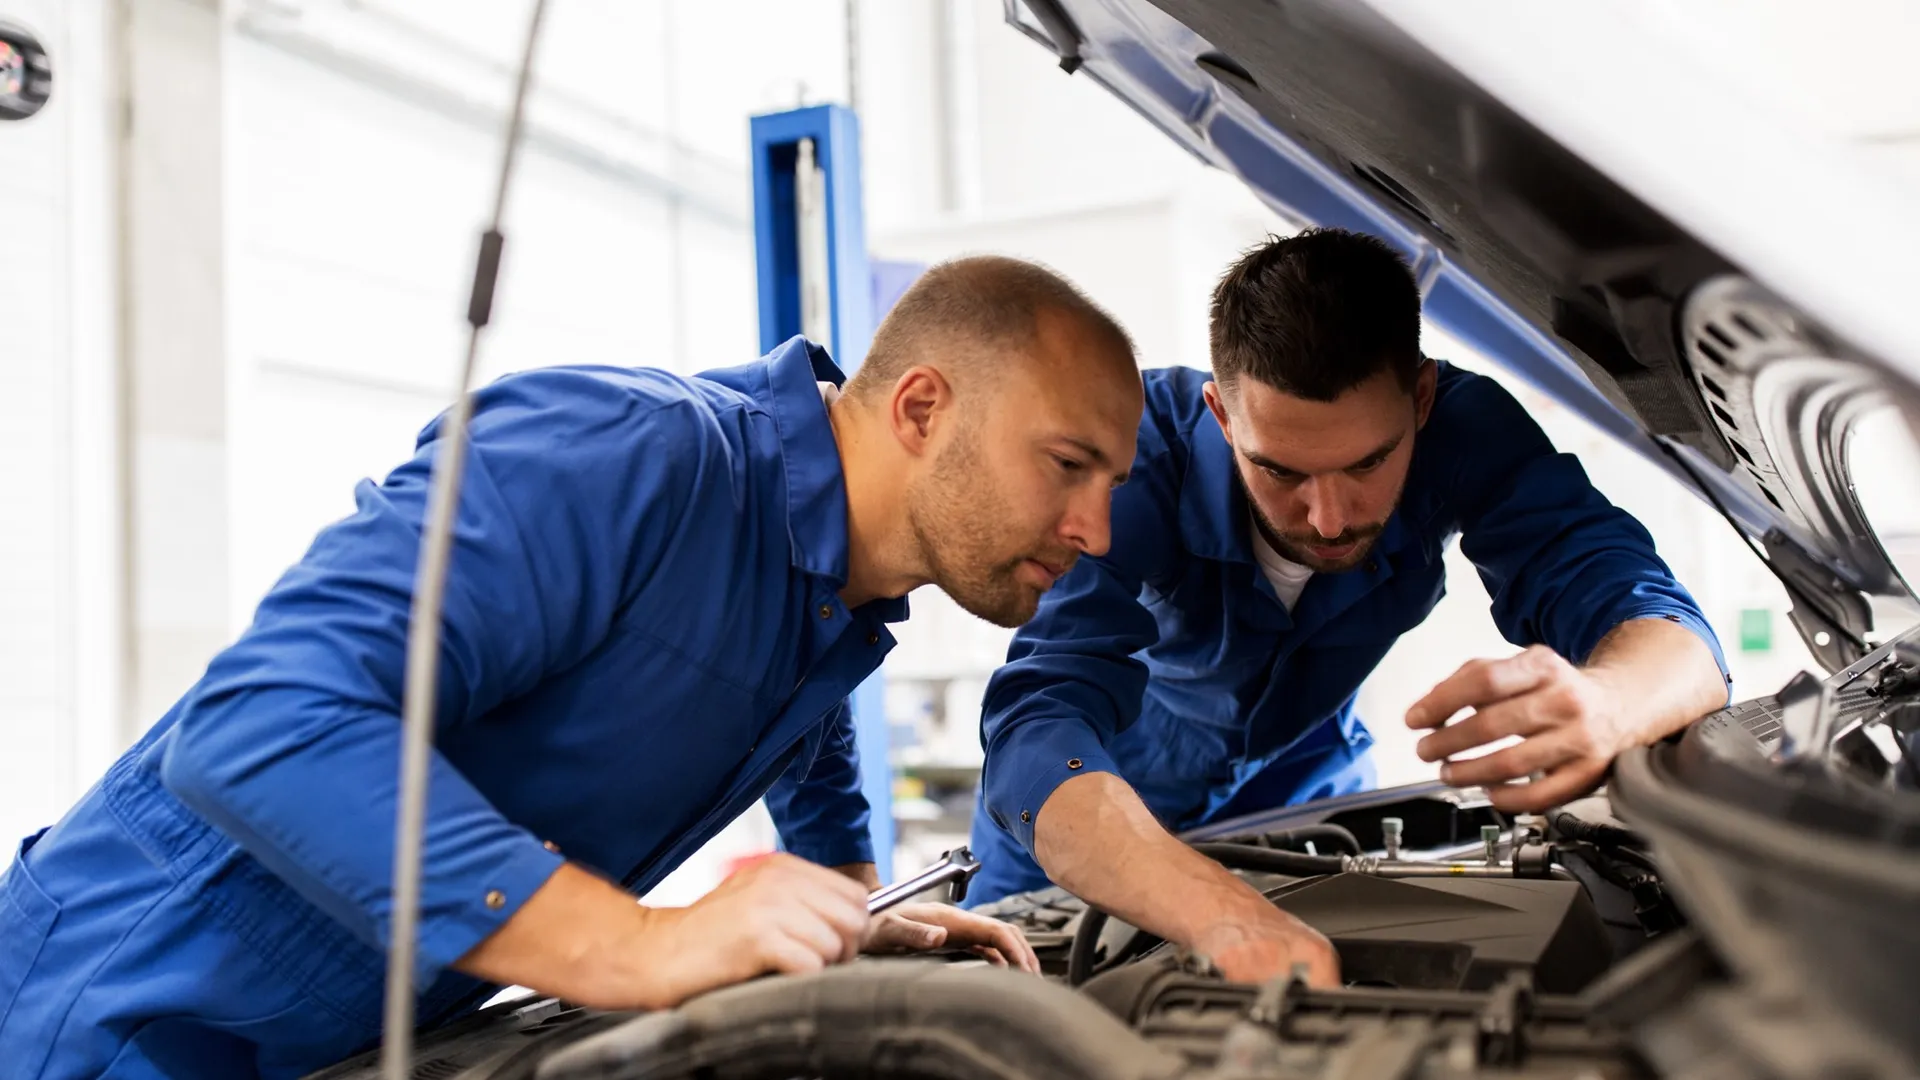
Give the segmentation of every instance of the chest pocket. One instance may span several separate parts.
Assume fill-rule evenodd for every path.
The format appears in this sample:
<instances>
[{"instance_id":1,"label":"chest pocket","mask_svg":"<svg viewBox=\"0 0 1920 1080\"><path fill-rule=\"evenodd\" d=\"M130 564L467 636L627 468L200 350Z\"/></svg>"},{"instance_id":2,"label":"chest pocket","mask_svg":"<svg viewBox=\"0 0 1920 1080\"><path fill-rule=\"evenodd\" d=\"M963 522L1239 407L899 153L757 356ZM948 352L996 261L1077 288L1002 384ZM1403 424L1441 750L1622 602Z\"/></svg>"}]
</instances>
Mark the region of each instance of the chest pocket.
<instances>
[{"instance_id":1,"label":"chest pocket","mask_svg":"<svg viewBox=\"0 0 1920 1080\"><path fill-rule=\"evenodd\" d=\"M8 1038L8 1022L17 1001L30 979L59 916L59 905L45 893L33 878L25 863L26 854L46 830L23 841L12 864L0 878L0 1045L28 1047L38 1040Z\"/></svg>"}]
</instances>

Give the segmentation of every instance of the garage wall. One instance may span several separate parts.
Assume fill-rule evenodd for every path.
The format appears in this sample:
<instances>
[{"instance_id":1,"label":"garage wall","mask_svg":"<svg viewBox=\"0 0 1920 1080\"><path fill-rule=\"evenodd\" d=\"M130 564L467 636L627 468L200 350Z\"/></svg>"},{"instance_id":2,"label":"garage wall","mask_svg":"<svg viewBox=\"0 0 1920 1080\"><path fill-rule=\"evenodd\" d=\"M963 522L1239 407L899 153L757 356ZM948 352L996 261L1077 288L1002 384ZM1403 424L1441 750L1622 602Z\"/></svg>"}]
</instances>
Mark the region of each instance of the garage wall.
<instances>
[{"instance_id":1,"label":"garage wall","mask_svg":"<svg viewBox=\"0 0 1920 1080\"><path fill-rule=\"evenodd\" d=\"M98 211L112 200L110 165L116 116L109 110L109 49L105 4L97 0L15 0L5 14L38 34L56 63L56 91L48 106L30 121L0 125L0 233L7 253L0 263L0 523L0 791L0 865L11 858L15 839L53 820L68 800L118 748L120 571L115 480L118 464L113 395L116 338L110 288L114 276L112 223Z\"/></svg>"}]
</instances>

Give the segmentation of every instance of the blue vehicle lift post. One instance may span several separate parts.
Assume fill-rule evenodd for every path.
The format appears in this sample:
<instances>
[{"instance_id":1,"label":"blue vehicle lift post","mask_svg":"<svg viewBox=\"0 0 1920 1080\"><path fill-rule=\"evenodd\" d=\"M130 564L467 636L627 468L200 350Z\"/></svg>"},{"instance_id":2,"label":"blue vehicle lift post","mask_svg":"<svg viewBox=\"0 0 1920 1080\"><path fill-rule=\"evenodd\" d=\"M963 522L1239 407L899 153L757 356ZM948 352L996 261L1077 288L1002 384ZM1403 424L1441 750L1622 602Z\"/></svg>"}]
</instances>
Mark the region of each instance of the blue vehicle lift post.
<instances>
[{"instance_id":1,"label":"blue vehicle lift post","mask_svg":"<svg viewBox=\"0 0 1920 1080\"><path fill-rule=\"evenodd\" d=\"M763 354L799 333L826 347L840 367L851 375L865 357L875 326L873 284L865 236L858 118L851 110L835 104L753 117L750 130L760 341ZM880 880L891 881L894 840L888 731L884 706L884 678L877 672L856 689L851 702L864 791L872 811L870 828Z\"/></svg>"}]
</instances>

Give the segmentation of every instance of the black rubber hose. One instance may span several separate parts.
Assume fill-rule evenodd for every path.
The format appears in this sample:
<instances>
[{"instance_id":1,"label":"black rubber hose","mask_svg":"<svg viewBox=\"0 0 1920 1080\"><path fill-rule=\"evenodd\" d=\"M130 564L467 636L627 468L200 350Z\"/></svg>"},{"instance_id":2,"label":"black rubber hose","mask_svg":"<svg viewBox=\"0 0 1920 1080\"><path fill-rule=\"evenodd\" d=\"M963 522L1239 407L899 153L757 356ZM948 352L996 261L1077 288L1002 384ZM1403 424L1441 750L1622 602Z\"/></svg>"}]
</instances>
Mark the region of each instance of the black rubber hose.
<instances>
[{"instance_id":1,"label":"black rubber hose","mask_svg":"<svg viewBox=\"0 0 1920 1080\"><path fill-rule=\"evenodd\" d=\"M1092 975L1095 961L1094 954L1098 947L1100 937L1108 920L1107 912L1089 906L1083 914L1073 937L1068 957L1067 984L1074 987L1082 985Z\"/></svg>"},{"instance_id":2,"label":"black rubber hose","mask_svg":"<svg viewBox=\"0 0 1920 1080\"><path fill-rule=\"evenodd\" d=\"M1206 855L1230 869L1258 871L1297 876L1316 876L1339 873L1344 869L1339 856L1319 856L1232 843L1207 842L1193 845L1194 850Z\"/></svg>"},{"instance_id":3,"label":"black rubber hose","mask_svg":"<svg viewBox=\"0 0 1920 1080\"><path fill-rule=\"evenodd\" d=\"M1568 812L1563 811L1554 815L1551 822L1554 831L1566 839L1590 842L1602 848L1627 847L1636 848L1645 847L1645 842L1628 829L1611 825L1587 822Z\"/></svg>"},{"instance_id":4,"label":"black rubber hose","mask_svg":"<svg viewBox=\"0 0 1920 1080\"><path fill-rule=\"evenodd\" d=\"M1330 823L1320 823L1264 834L1260 839L1263 844L1276 848L1297 849L1310 841L1320 845L1334 846L1345 853L1358 856L1365 853L1355 834L1343 826Z\"/></svg>"},{"instance_id":5,"label":"black rubber hose","mask_svg":"<svg viewBox=\"0 0 1920 1080\"><path fill-rule=\"evenodd\" d=\"M1052 982L1006 969L955 966L921 960L860 961L810 976L767 978L705 995L675 1009L640 1017L555 1053L536 1070L537 1080L676 1080L693 1075L718 1080L780 1080L795 1076L851 1076L905 1080L1170 1080L1193 1075L1184 1057L1148 1042L1100 1005Z\"/></svg>"}]
</instances>

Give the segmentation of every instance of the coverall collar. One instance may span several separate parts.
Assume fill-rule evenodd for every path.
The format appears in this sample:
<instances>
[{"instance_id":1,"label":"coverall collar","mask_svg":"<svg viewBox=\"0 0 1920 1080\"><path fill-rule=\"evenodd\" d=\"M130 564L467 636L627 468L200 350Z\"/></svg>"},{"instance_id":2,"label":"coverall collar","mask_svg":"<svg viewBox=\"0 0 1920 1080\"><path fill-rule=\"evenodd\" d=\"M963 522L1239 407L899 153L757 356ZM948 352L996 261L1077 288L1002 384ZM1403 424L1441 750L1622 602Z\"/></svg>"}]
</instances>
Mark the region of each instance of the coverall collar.
<instances>
[{"instance_id":1,"label":"coverall collar","mask_svg":"<svg viewBox=\"0 0 1920 1080\"><path fill-rule=\"evenodd\" d=\"M846 585L849 569L848 505L842 463L818 382L842 386L847 377L822 347L798 335L777 347L768 357L767 385L763 400L778 429L786 485L791 564L803 572L826 579L837 590ZM880 598L865 605L886 622L900 622L908 616L906 598Z\"/></svg>"}]
</instances>

